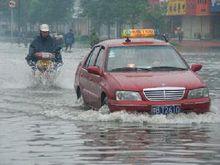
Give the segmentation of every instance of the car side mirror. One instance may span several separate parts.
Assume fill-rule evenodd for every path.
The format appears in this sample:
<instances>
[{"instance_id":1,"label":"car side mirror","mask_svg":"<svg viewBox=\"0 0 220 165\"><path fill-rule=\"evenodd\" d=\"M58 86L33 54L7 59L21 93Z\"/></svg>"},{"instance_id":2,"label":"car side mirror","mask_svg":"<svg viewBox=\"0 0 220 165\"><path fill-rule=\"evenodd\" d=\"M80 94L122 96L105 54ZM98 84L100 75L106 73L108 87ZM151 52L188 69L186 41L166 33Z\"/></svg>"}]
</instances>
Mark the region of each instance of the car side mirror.
<instances>
[{"instance_id":1,"label":"car side mirror","mask_svg":"<svg viewBox=\"0 0 220 165\"><path fill-rule=\"evenodd\" d=\"M98 67L96 66L89 66L87 69L88 72L96 75L102 76L103 74L102 70Z\"/></svg>"},{"instance_id":2,"label":"car side mirror","mask_svg":"<svg viewBox=\"0 0 220 165\"><path fill-rule=\"evenodd\" d=\"M191 70L194 72L201 70L202 66L201 64L192 64L191 66Z\"/></svg>"}]
</instances>

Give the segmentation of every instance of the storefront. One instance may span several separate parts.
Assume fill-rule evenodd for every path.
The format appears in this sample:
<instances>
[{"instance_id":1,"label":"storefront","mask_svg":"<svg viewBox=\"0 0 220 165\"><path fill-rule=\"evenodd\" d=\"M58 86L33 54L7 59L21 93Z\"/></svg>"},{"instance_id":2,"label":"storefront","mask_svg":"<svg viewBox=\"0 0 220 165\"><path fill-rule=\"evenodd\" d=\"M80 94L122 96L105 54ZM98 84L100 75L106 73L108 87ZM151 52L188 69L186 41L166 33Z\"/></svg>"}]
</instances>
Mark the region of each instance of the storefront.
<instances>
[{"instance_id":1,"label":"storefront","mask_svg":"<svg viewBox=\"0 0 220 165\"><path fill-rule=\"evenodd\" d=\"M211 0L211 12L215 13L220 12L220 0Z\"/></svg>"},{"instance_id":2,"label":"storefront","mask_svg":"<svg viewBox=\"0 0 220 165\"><path fill-rule=\"evenodd\" d=\"M182 25L185 32L184 34L185 38L196 39L207 39L211 38L211 27L210 0L187 0L186 3L186 14L183 18L182 21Z\"/></svg>"},{"instance_id":3,"label":"storefront","mask_svg":"<svg viewBox=\"0 0 220 165\"><path fill-rule=\"evenodd\" d=\"M220 18L220 0L211 0L211 6L212 20L211 19L212 25L212 37L214 38L218 38L219 40L220 36L220 20L219 22Z\"/></svg>"},{"instance_id":4,"label":"storefront","mask_svg":"<svg viewBox=\"0 0 220 165\"><path fill-rule=\"evenodd\" d=\"M175 36L175 32L178 26L180 29L182 26L182 19L184 14L185 16L186 12L186 0L172 0L167 2L167 15L169 19L170 25L170 30L171 36Z\"/></svg>"}]
</instances>

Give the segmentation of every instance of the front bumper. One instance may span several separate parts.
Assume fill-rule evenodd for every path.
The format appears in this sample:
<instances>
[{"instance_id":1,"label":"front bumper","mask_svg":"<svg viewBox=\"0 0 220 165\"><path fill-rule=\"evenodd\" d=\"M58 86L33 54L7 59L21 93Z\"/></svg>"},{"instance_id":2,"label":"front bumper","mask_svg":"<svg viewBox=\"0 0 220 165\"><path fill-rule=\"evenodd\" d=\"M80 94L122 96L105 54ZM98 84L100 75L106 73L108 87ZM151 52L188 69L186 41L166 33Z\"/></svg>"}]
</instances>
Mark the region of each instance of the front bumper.
<instances>
[{"instance_id":1,"label":"front bumper","mask_svg":"<svg viewBox=\"0 0 220 165\"><path fill-rule=\"evenodd\" d=\"M196 99L186 99L171 101L124 101L108 100L108 105L111 112L120 111L120 110L124 110L132 112L146 112L151 113L151 107L153 106L157 106L162 105L160 106L169 105L180 105L181 111L181 112L188 113L193 112L198 113L202 113L209 112L211 103L210 98L198 98Z\"/></svg>"}]
</instances>

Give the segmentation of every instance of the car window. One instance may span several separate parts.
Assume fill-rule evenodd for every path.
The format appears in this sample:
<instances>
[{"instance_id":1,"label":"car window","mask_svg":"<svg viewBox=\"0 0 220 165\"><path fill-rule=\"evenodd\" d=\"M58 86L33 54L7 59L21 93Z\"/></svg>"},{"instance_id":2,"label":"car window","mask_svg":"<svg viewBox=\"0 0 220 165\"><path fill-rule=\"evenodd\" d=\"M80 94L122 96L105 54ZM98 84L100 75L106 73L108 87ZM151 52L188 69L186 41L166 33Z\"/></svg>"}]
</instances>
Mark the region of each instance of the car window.
<instances>
[{"instance_id":1,"label":"car window","mask_svg":"<svg viewBox=\"0 0 220 165\"><path fill-rule=\"evenodd\" d=\"M105 47L101 48L96 61L95 65L101 67L102 62L102 58L104 55L104 48Z\"/></svg>"},{"instance_id":2,"label":"car window","mask_svg":"<svg viewBox=\"0 0 220 165\"><path fill-rule=\"evenodd\" d=\"M99 45L98 47L95 47L91 52L87 59L86 63L85 63L84 67L93 66L95 62L95 60L97 56L100 49Z\"/></svg>"},{"instance_id":3,"label":"car window","mask_svg":"<svg viewBox=\"0 0 220 165\"><path fill-rule=\"evenodd\" d=\"M188 67L184 60L178 54L175 49L170 46L131 46L129 47L114 47L109 49L108 55L107 70L110 71L114 70L118 68L124 68L128 67L132 68L142 68L163 67L173 67L183 68L187 69Z\"/></svg>"}]
</instances>

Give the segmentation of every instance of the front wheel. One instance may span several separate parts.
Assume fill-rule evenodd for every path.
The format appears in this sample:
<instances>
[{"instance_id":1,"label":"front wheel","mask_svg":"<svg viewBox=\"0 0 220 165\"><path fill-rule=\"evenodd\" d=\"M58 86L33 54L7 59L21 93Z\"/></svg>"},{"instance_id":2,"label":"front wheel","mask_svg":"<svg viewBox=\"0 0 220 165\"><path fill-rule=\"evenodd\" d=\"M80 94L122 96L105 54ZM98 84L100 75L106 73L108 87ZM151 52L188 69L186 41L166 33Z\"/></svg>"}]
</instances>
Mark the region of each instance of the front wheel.
<instances>
[{"instance_id":1,"label":"front wheel","mask_svg":"<svg viewBox=\"0 0 220 165\"><path fill-rule=\"evenodd\" d=\"M77 96L77 103L79 103L83 110L89 110L90 108L86 103L84 99L80 90L80 88L78 88L76 92Z\"/></svg>"},{"instance_id":2,"label":"front wheel","mask_svg":"<svg viewBox=\"0 0 220 165\"><path fill-rule=\"evenodd\" d=\"M108 105L108 97L107 96L103 96L102 98L101 107L99 110L99 112L101 112L103 114L109 114L110 112Z\"/></svg>"},{"instance_id":3,"label":"front wheel","mask_svg":"<svg viewBox=\"0 0 220 165\"><path fill-rule=\"evenodd\" d=\"M100 106L108 106L108 99L106 95L102 101L102 105Z\"/></svg>"}]
</instances>

